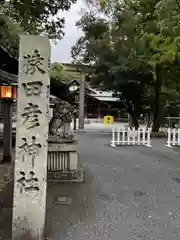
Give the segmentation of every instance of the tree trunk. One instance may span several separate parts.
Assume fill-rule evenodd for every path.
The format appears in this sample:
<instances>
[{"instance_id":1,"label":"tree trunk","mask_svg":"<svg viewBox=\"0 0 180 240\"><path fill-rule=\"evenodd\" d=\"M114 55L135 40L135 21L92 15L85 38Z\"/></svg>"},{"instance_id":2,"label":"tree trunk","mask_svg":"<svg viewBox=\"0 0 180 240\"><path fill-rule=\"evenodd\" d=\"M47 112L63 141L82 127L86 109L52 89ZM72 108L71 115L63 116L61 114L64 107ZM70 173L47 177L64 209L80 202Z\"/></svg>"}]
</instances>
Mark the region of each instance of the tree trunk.
<instances>
[{"instance_id":1,"label":"tree trunk","mask_svg":"<svg viewBox=\"0 0 180 240\"><path fill-rule=\"evenodd\" d=\"M152 132L158 132L160 127L161 121L161 111L160 102L161 90L162 82L161 73L161 69L159 65L156 65L155 73L156 75L155 93L154 107L153 112L154 117L153 122Z\"/></svg>"},{"instance_id":2,"label":"tree trunk","mask_svg":"<svg viewBox=\"0 0 180 240\"><path fill-rule=\"evenodd\" d=\"M139 127L139 124L134 111L132 107L133 106L128 106L127 111L129 114L131 119L132 125L135 127L136 131Z\"/></svg>"},{"instance_id":3,"label":"tree trunk","mask_svg":"<svg viewBox=\"0 0 180 240\"><path fill-rule=\"evenodd\" d=\"M139 124L133 108L133 106L131 102L132 101L127 100L124 96L124 100L122 101L126 109L126 110L130 117L130 121L132 125L133 126L134 126L136 130L139 128Z\"/></svg>"},{"instance_id":4,"label":"tree trunk","mask_svg":"<svg viewBox=\"0 0 180 240\"><path fill-rule=\"evenodd\" d=\"M146 127L147 129L150 128L151 120L151 113L149 113L147 114L147 118Z\"/></svg>"}]
</instances>

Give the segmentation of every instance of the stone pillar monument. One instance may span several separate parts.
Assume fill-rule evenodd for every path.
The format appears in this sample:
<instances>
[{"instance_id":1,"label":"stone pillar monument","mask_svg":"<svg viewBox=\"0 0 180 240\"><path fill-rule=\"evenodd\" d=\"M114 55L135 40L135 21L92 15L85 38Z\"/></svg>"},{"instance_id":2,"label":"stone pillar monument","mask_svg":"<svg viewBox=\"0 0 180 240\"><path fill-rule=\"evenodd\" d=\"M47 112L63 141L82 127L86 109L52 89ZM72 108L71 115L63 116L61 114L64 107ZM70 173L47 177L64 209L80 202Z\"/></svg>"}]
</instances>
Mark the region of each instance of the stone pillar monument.
<instances>
[{"instance_id":1,"label":"stone pillar monument","mask_svg":"<svg viewBox=\"0 0 180 240\"><path fill-rule=\"evenodd\" d=\"M47 37L39 36L20 36L20 43L19 66L18 100L17 117L16 144L16 153L15 166L14 189L13 216L12 239L18 239L19 235L26 231L31 230L35 237L40 240L43 239L43 235L45 219L46 197L47 162L48 143L47 142L48 137L49 115L49 100L50 82L49 78L50 44Z\"/></svg>"}]
</instances>

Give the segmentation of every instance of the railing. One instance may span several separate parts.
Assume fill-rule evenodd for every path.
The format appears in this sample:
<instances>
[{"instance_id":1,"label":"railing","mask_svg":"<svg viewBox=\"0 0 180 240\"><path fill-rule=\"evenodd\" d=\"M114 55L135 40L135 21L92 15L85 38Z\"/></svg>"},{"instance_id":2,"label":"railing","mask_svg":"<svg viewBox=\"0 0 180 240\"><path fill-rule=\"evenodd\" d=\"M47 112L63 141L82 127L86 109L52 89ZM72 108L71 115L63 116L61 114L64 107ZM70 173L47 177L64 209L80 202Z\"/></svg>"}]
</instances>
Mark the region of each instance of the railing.
<instances>
[{"instance_id":1,"label":"railing","mask_svg":"<svg viewBox=\"0 0 180 240\"><path fill-rule=\"evenodd\" d=\"M165 146L169 147L176 146L180 146L180 131L179 127L178 129L173 128L175 129L168 128L168 136L167 145Z\"/></svg>"},{"instance_id":2,"label":"railing","mask_svg":"<svg viewBox=\"0 0 180 240\"><path fill-rule=\"evenodd\" d=\"M55 151L53 152L48 152L48 171L61 171L70 170L70 152L61 152Z\"/></svg>"},{"instance_id":3,"label":"railing","mask_svg":"<svg viewBox=\"0 0 180 240\"><path fill-rule=\"evenodd\" d=\"M147 130L144 128L140 128L137 130L134 129L132 130L128 128L128 129L123 128L125 129L112 129L112 135L111 146L114 147L120 145L142 145L146 146L151 147L151 141L150 137L151 133L151 129L150 128Z\"/></svg>"},{"instance_id":4,"label":"railing","mask_svg":"<svg viewBox=\"0 0 180 240\"><path fill-rule=\"evenodd\" d=\"M69 178L75 179L77 178L79 169L78 163L77 142L75 141L73 141L68 142L49 142L48 145L48 159L47 163L48 175L48 180L51 181L58 181L64 179L71 179Z\"/></svg>"}]
</instances>

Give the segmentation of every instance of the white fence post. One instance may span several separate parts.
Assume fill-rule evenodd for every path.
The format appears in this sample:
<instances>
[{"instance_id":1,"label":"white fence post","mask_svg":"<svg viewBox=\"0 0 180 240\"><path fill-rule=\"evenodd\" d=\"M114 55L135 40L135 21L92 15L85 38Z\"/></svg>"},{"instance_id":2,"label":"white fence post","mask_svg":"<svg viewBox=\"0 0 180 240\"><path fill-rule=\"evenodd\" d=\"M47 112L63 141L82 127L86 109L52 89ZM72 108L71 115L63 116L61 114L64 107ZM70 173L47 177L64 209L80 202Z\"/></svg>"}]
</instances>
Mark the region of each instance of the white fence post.
<instances>
[{"instance_id":1,"label":"white fence post","mask_svg":"<svg viewBox=\"0 0 180 240\"><path fill-rule=\"evenodd\" d=\"M151 130L152 129L148 128L147 133L147 145L145 146L152 147L150 138L151 136Z\"/></svg>"},{"instance_id":2,"label":"white fence post","mask_svg":"<svg viewBox=\"0 0 180 240\"><path fill-rule=\"evenodd\" d=\"M177 129L173 128L175 129L168 128L168 136L167 145L166 145L167 147L180 146L180 129Z\"/></svg>"},{"instance_id":3,"label":"white fence post","mask_svg":"<svg viewBox=\"0 0 180 240\"><path fill-rule=\"evenodd\" d=\"M114 127L112 130L112 136L111 145L112 147L116 147L115 142L115 133L116 129Z\"/></svg>"},{"instance_id":4,"label":"white fence post","mask_svg":"<svg viewBox=\"0 0 180 240\"><path fill-rule=\"evenodd\" d=\"M122 144L125 145L125 132L127 132L124 128L122 131Z\"/></svg>"},{"instance_id":5,"label":"white fence post","mask_svg":"<svg viewBox=\"0 0 180 240\"><path fill-rule=\"evenodd\" d=\"M145 136L146 138L145 134L146 136L146 131L144 127L142 130L142 144L145 145L146 145Z\"/></svg>"},{"instance_id":6,"label":"white fence post","mask_svg":"<svg viewBox=\"0 0 180 240\"><path fill-rule=\"evenodd\" d=\"M138 133L137 140L137 144L140 145L141 131L141 129L139 127L137 133Z\"/></svg>"},{"instance_id":7,"label":"white fence post","mask_svg":"<svg viewBox=\"0 0 180 240\"><path fill-rule=\"evenodd\" d=\"M128 127L127 136L127 143L129 146L130 142L130 133L131 129L129 128Z\"/></svg>"},{"instance_id":8,"label":"white fence post","mask_svg":"<svg viewBox=\"0 0 180 240\"><path fill-rule=\"evenodd\" d=\"M136 134L133 134L133 138L132 143L134 146L136 143L137 131L135 129L134 133Z\"/></svg>"},{"instance_id":9,"label":"white fence post","mask_svg":"<svg viewBox=\"0 0 180 240\"><path fill-rule=\"evenodd\" d=\"M112 135L111 146L114 147L118 145L142 145L146 146L151 147L151 128L147 128L149 129L147 131L144 127L143 129L139 128L138 127L138 131L137 129L136 131L134 127L133 130L129 129L117 129L113 128L112 131ZM179 142L180 140L180 134L179 136Z\"/></svg>"},{"instance_id":10,"label":"white fence post","mask_svg":"<svg viewBox=\"0 0 180 240\"><path fill-rule=\"evenodd\" d=\"M180 129L178 129L178 136L177 143L180 147Z\"/></svg>"},{"instance_id":11,"label":"white fence post","mask_svg":"<svg viewBox=\"0 0 180 240\"><path fill-rule=\"evenodd\" d=\"M167 145L165 146L170 147L171 147L171 128L168 128L168 136Z\"/></svg>"},{"instance_id":12,"label":"white fence post","mask_svg":"<svg viewBox=\"0 0 180 240\"><path fill-rule=\"evenodd\" d=\"M172 134L173 134L172 145L175 146L176 144L176 129L173 129Z\"/></svg>"},{"instance_id":13,"label":"white fence post","mask_svg":"<svg viewBox=\"0 0 180 240\"><path fill-rule=\"evenodd\" d=\"M121 133L120 129L117 129L117 145L121 144L120 143L120 131Z\"/></svg>"}]
</instances>

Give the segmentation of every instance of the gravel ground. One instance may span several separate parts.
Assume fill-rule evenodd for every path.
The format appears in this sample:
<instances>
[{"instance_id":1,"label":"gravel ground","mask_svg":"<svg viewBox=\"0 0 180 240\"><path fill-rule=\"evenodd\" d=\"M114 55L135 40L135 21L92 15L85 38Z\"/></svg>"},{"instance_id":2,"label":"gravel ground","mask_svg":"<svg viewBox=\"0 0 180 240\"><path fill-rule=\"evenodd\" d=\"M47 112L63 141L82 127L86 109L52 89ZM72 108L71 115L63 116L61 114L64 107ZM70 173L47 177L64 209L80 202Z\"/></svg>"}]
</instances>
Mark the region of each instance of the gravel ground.
<instances>
[{"instance_id":1,"label":"gravel ground","mask_svg":"<svg viewBox=\"0 0 180 240\"><path fill-rule=\"evenodd\" d=\"M141 147L122 147L112 148L108 146L110 139L110 135L92 134L81 134L78 135L79 141L80 159L84 161L85 171L85 183L73 185L72 184L54 185L49 186L48 190L47 205L47 217L46 219L47 227L52 230L50 235L53 240L82 240L107 240L161 240L174 240L180 239L179 229L180 223L180 172L179 153L169 148L165 147L165 141L160 139L153 140L153 148ZM60 202L54 202L54 197L65 197L69 200L67 204Z\"/></svg>"},{"instance_id":2,"label":"gravel ground","mask_svg":"<svg viewBox=\"0 0 180 240\"><path fill-rule=\"evenodd\" d=\"M165 147L165 140L161 139L153 139L152 148L144 147L119 147L113 148L108 145L111 139L110 134L86 134L80 133L76 136L79 140L79 150L81 161L84 161L85 177L85 181L81 184L48 184L47 199L46 222L46 230L49 236L53 240L129 240L180 240L180 174L179 151ZM4 230L1 235L3 240L8 240L8 234L11 230L12 199L9 205L4 206L0 215L0 231ZM9 188L8 193L12 192L12 184ZM4 199L10 199L11 194Z\"/></svg>"}]
</instances>

